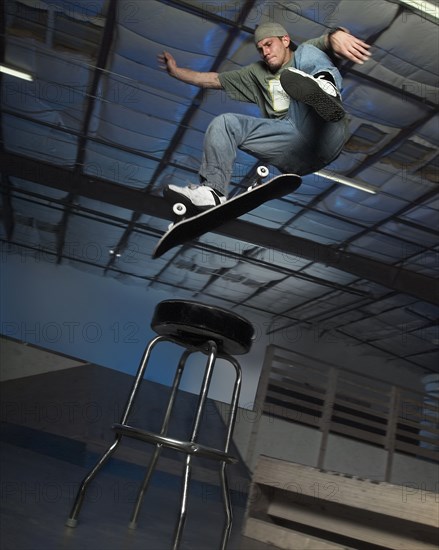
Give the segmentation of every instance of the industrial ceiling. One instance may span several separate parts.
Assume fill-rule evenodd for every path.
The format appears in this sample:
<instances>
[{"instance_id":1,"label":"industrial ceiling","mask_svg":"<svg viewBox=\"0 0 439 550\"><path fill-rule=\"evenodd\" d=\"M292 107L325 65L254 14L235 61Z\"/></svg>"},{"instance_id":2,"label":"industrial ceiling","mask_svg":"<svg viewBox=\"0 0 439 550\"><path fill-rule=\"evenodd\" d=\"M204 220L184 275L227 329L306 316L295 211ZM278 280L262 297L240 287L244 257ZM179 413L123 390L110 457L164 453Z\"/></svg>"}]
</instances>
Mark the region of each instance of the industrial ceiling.
<instances>
[{"instance_id":1,"label":"industrial ceiling","mask_svg":"<svg viewBox=\"0 0 439 550\"><path fill-rule=\"evenodd\" d=\"M3 3L1 64L32 74L32 82L2 73L1 151L2 221L1 235L4 250L13 254L23 249L56 262L117 279L123 284L166 290L169 295L218 304L244 314L250 311L266 314L269 334L302 324L336 332L355 345L365 345L371 353L422 374L438 372L438 304L437 280L439 251L438 102L438 4L388 0L239 1L121 0L67 1L9 0ZM339 61L344 80L343 99L350 118L350 136L340 157L321 174L308 175L297 192L273 201L218 229L152 260L153 248L171 221L171 213L161 194L164 184L196 182L204 131L214 116L227 111L258 115L254 106L233 101L220 91L201 90L174 80L158 67L157 55L166 48L180 65L201 71L220 71L240 67L258 59L252 38L255 27L268 19L283 23L297 44L342 25L371 45L372 59L363 65ZM256 160L239 151L231 188L232 193L246 186L257 165ZM339 177L375 190L374 194L333 180Z\"/></svg>"}]
</instances>

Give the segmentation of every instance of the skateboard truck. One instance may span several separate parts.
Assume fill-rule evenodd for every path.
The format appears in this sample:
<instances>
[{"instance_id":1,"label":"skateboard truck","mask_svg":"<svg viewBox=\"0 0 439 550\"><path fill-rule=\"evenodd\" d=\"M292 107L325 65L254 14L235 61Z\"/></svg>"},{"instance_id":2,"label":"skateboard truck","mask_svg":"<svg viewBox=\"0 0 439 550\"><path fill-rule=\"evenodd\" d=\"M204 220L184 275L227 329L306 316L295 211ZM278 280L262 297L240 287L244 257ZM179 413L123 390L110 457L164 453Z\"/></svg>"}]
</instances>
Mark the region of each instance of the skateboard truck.
<instances>
[{"instance_id":1,"label":"skateboard truck","mask_svg":"<svg viewBox=\"0 0 439 550\"><path fill-rule=\"evenodd\" d=\"M269 174L269 170L267 167L263 166L258 166L257 170L256 171L256 176L255 181L246 189L250 190L261 184L263 179L265 179Z\"/></svg>"}]
</instances>

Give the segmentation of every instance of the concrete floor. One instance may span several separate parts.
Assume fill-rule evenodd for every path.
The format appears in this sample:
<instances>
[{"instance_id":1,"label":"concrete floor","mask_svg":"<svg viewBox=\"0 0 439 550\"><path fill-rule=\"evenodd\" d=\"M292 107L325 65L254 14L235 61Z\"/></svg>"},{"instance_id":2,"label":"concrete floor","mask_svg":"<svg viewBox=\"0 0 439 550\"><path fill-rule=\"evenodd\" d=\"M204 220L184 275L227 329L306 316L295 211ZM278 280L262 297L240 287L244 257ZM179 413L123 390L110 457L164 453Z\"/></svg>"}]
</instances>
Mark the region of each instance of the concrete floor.
<instances>
[{"instance_id":1,"label":"concrete floor","mask_svg":"<svg viewBox=\"0 0 439 550\"><path fill-rule=\"evenodd\" d=\"M34 450L27 445L21 446L3 442L1 449L1 504L0 549L8 550L167 550L171 548L173 530L176 521L180 487L179 479L174 475L158 472L145 498L137 530L131 530L127 527L138 484L138 469L117 460L95 479L81 511L77 527L73 529L65 526L78 485L88 470L88 466L75 464L74 453L61 449L45 454L44 449ZM214 487L195 482L191 484L188 515L181 545L181 550L211 550L219 548L224 517L221 502ZM245 506L242 496L234 499L234 522L228 550L270 550L272 547L241 536Z\"/></svg>"}]
</instances>

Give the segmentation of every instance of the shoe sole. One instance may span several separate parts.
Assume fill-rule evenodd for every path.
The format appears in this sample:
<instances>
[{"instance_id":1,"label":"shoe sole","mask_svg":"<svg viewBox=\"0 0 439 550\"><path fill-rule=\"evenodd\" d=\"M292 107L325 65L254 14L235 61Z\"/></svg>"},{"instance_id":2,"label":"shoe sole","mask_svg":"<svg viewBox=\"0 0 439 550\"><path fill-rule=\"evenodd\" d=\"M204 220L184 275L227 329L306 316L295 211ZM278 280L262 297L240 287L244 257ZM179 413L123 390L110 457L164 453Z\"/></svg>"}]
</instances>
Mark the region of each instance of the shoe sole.
<instances>
[{"instance_id":1,"label":"shoe sole","mask_svg":"<svg viewBox=\"0 0 439 550\"><path fill-rule=\"evenodd\" d=\"M280 79L283 89L294 99L304 103L310 106L325 120L329 122L336 122L340 120L345 116L345 112L338 102L337 99L329 95L321 89L317 83L310 77L305 77L291 71L286 70L282 72Z\"/></svg>"}]
</instances>

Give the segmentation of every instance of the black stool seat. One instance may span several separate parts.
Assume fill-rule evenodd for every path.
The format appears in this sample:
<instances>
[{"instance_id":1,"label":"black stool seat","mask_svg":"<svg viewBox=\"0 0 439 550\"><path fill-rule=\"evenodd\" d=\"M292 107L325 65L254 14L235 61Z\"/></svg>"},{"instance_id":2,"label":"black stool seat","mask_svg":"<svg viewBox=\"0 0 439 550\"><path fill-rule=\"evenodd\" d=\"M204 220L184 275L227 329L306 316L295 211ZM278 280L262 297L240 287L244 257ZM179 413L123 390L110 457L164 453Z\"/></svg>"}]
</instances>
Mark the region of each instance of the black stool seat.
<instances>
[{"instance_id":1,"label":"black stool seat","mask_svg":"<svg viewBox=\"0 0 439 550\"><path fill-rule=\"evenodd\" d=\"M235 355L245 354L250 350L254 336L254 329L251 323L242 317L236 314L221 308L184 300L165 300L157 305L150 325L157 334L171 337L188 344L198 347L208 340L213 340L217 344L219 353Z\"/></svg>"}]
</instances>

